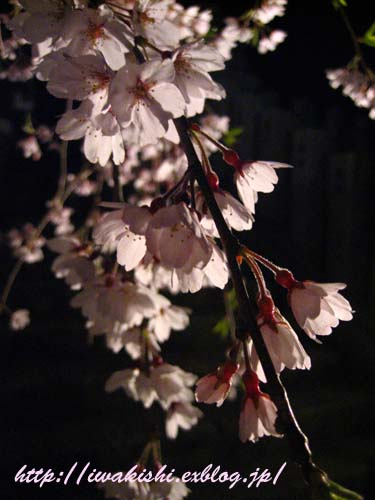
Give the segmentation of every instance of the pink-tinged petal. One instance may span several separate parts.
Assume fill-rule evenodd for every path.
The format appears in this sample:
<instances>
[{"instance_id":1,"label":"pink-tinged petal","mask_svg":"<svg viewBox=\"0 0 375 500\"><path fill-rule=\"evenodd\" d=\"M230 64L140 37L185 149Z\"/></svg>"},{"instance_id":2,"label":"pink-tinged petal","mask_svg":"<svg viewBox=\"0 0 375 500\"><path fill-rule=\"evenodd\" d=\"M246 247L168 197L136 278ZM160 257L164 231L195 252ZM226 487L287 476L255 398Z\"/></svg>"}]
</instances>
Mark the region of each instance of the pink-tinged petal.
<instances>
[{"instance_id":1,"label":"pink-tinged petal","mask_svg":"<svg viewBox=\"0 0 375 500\"><path fill-rule=\"evenodd\" d=\"M242 410L240 414L239 423L239 437L242 442L247 442L248 440L255 441L258 439L258 418L255 406L251 398L246 398L245 403Z\"/></svg>"},{"instance_id":2,"label":"pink-tinged petal","mask_svg":"<svg viewBox=\"0 0 375 500\"><path fill-rule=\"evenodd\" d=\"M123 237L120 241L117 247L117 260L119 264L124 266L126 271L130 271L134 269L140 262L143 258L146 252L146 242L144 236L137 235L128 231Z\"/></svg>"},{"instance_id":3,"label":"pink-tinged petal","mask_svg":"<svg viewBox=\"0 0 375 500\"><path fill-rule=\"evenodd\" d=\"M110 38L106 38L100 45L99 49L108 65L112 70L117 71L124 66L125 62L125 58L124 54L120 51L119 44L114 40Z\"/></svg>"},{"instance_id":4,"label":"pink-tinged petal","mask_svg":"<svg viewBox=\"0 0 375 500\"><path fill-rule=\"evenodd\" d=\"M151 89L150 93L153 99L159 103L163 109L171 114L175 118L183 115L185 110L185 101L181 93L176 86L170 83L161 83Z\"/></svg>"}]
</instances>

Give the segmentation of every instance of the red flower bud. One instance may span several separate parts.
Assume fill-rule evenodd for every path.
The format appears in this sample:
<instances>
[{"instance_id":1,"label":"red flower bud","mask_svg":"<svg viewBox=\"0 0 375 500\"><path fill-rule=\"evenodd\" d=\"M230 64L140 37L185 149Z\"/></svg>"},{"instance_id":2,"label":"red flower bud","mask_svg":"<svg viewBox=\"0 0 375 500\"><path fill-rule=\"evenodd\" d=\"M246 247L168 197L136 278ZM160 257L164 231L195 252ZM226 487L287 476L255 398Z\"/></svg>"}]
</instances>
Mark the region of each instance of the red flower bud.
<instances>
[{"instance_id":1,"label":"red flower bud","mask_svg":"<svg viewBox=\"0 0 375 500\"><path fill-rule=\"evenodd\" d=\"M236 168L240 169L242 164L242 162L237 152L231 149L229 149L223 152L223 158L226 163Z\"/></svg>"},{"instance_id":2,"label":"red flower bud","mask_svg":"<svg viewBox=\"0 0 375 500\"><path fill-rule=\"evenodd\" d=\"M258 377L255 372L251 371L251 372L246 371L243 375L242 378L245 385L246 389L247 396L253 399L256 399L261 393L259 386L259 381Z\"/></svg>"},{"instance_id":3,"label":"red flower bud","mask_svg":"<svg viewBox=\"0 0 375 500\"><path fill-rule=\"evenodd\" d=\"M264 295L259 299L257 303L259 310L261 316L265 323L272 323L272 325L275 321L274 312L275 314L275 305L271 296L267 295Z\"/></svg>"},{"instance_id":4,"label":"red flower bud","mask_svg":"<svg viewBox=\"0 0 375 500\"><path fill-rule=\"evenodd\" d=\"M229 381L239 368L239 364L235 363L231 360L227 360L224 364L218 368L217 373L218 378L222 381Z\"/></svg>"},{"instance_id":5,"label":"red flower bud","mask_svg":"<svg viewBox=\"0 0 375 500\"><path fill-rule=\"evenodd\" d=\"M288 290L298 285L299 282L295 279L293 275L289 270L285 269L281 269L276 273L275 280L278 284L288 289Z\"/></svg>"},{"instance_id":6,"label":"red flower bud","mask_svg":"<svg viewBox=\"0 0 375 500\"><path fill-rule=\"evenodd\" d=\"M216 173L211 171L207 175L207 179L211 189L214 191L218 190L219 186L219 179Z\"/></svg>"}]
</instances>

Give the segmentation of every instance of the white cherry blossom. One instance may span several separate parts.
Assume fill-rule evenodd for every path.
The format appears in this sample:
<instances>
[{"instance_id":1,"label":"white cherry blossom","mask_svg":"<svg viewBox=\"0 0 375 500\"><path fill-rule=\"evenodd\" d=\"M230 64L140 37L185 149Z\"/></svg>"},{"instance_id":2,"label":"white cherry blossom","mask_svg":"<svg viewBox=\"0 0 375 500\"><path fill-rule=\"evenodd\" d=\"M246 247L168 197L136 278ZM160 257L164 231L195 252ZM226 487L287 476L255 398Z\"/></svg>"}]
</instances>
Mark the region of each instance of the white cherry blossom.
<instances>
[{"instance_id":1,"label":"white cherry blossom","mask_svg":"<svg viewBox=\"0 0 375 500\"><path fill-rule=\"evenodd\" d=\"M258 324L268 351L271 357L275 370L279 373L286 367L291 370L298 369L311 369L311 359L307 354L292 327L277 309L275 312L275 322L268 322L260 315L258 318ZM250 341L251 363L253 368L262 382L267 381L258 357L256 350L252 341Z\"/></svg>"},{"instance_id":2,"label":"white cherry blossom","mask_svg":"<svg viewBox=\"0 0 375 500\"><path fill-rule=\"evenodd\" d=\"M237 231L251 230L253 222L253 217L245 207L228 192L217 188L214 192L214 196L224 218L228 225ZM197 193L197 209L202 215L201 224L208 233L212 236L218 238L219 236L215 223L208 209L201 191Z\"/></svg>"},{"instance_id":3,"label":"white cherry blossom","mask_svg":"<svg viewBox=\"0 0 375 500\"><path fill-rule=\"evenodd\" d=\"M66 282L72 289L77 290L81 289L83 284L92 280L95 278L95 268L93 263L89 258L92 252L92 248L88 245L82 244L80 240L72 236L68 237L53 238L47 241L47 246L50 250L59 254L52 264L52 270L57 278L64 278Z\"/></svg>"},{"instance_id":4,"label":"white cherry blossom","mask_svg":"<svg viewBox=\"0 0 375 500\"><path fill-rule=\"evenodd\" d=\"M168 130L170 120L183 115L185 108L185 102L181 93L173 83L175 76L175 72L172 61L168 60L161 61L157 60L141 64L129 63L118 71L112 83L110 94L110 102L113 112L117 117L124 128L128 127L127 135L135 142L142 146L155 143L157 139L164 136Z\"/></svg>"},{"instance_id":5,"label":"white cherry blossom","mask_svg":"<svg viewBox=\"0 0 375 500\"><path fill-rule=\"evenodd\" d=\"M342 283L330 283L326 284L309 281L298 282L298 283L289 290L289 302L296 320L299 325L311 339L317 340L317 335L328 335L332 333L332 329L338 325L340 320L345 321L351 320L353 316L353 312L349 302L338 292L347 286Z\"/></svg>"},{"instance_id":6,"label":"white cherry blossom","mask_svg":"<svg viewBox=\"0 0 375 500\"><path fill-rule=\"evenodd\" d=\"M9 27L15 30L16 34L26 39L29 43L36 44L48 40L49 45L55 44L62 34L67 20L68 13L70 13L75 6L74 0L61 1L41 0L21 0L20 4L26 10L17 16L9 23Z\"/></svg>"},{"instance_id":7,"label":"white cherry blossom","mask_svg":"<svg viewBox=\"0 0 375 500\"><path fill-rule=\"evenodd\" d=\"M169 7L172 2L169 0L139 0L134 4L133 15L133 27L136 34L144 37L161 49L168 49L175 48L181 37L180 31L176 25L167 18Z\"/></svg>"},{"instance_id":8,"label":"white cherry blossom","mask_svg":"<svg viewBox=\"0 0 375 500\"><path fill-rule=\"evenodd\" d=\"M175 70L175 78L174 82L181 92L185 100L187 116L193 116L198 113L202 113L206 98L220 100L225 97L225 91L221 85L214 82L208 73L224 69L224 61L222 57L216 49L206 45L202 42L196 42L182 46L173 53L172 58Z\"/></svg>"},{"instance_id":9,"label":"white cherry blossom","mask_svg":"<svg viewBox=\"0 0 375 500\"><path fill-rule=\"evenodd\" d=\"M118 371L111 376L106 383L106 391L111 392L119 388L123 388L128 395L136 401L140 401L144 404L145 408L149 408L157 400L164 409L168 409L172 402L181 401L189 401L191 397L191 390L189 389L195 382L196 376L184 371L178 367L163 362L156 366L151 366L149 373L144 372L137 368Z\"/></svg>"},{"instance_id":10,"label":"white cherry blossom","mask_svg":"<svg viewBox=\"0 0 375 500\"><path fill-rule=\"evenodd\" d=\"M93 109L97 115L107 104L110 83L114 73L106 64L103 58L96 55L86 55L75 57L65 55L48 74L48 80L47 88L50 93L56 97L61 98L78 100L82 101L91 96L91 102L94 104Z\"/></svg>"},{"instance_id":11,"label":"white cherry blossom","mask_svg":"<svg viewBox=\"0 0 375 500\"><path fill-rule=\"evenodd\" d=\"M90 99L86 99L78 108L66 112L58 122L56 128L56 133L64 140L76 140L84 137L83 151L86 157L91 163L98 163L102 166L106 166L112 154L114 164L119 164L123 162L125 158L125 150L123 140L118 122L109 108L106 113L95 115L95 105Z\"/></svg>"},{"instance_id":12,"label":"white cherry blossom","mask_svg":"<svg viewBox=\"0 0 375 500\"><path fill-rule=\"evenodd\" d=\"M156 212L148 226L146 233L147 248L160 263L167 268L180 270L186 273L192 272L193 268L203 269L208 263L212 254L212 247L209 243L199 223L196 213L187 207L185 203L181 202L180 203L162 208Z\"/></svg>"},{"instance_id":13,"label":"white cherry blossom","mask_svg":"<svg viewBox=\"0 0 375 500\"><path fill-rule=\"evenodd\" d=\"M127 395L136 401L141 401L145 408L150 408L154 401L158 399L158 395L154 387L150 378L143 372L139 368L127 369L113 373L107 381L105 385L105 390L108 392L112 392L120 388L121 388L125 391Z\"/></svg>"},{"instance_id":14,"label":"white cherry blossom","mask_svg":"<svg viewBox=\"0 0 375 500\"><path fill-rule=\"evenodd\" d=\"M239 365L229 360L223 365L218 367L216 371L199 379L196 385L195 398L197 402L203 402L207 404L211 404L216 403L216 406L221 406L228 395L232 386L233 378L239 367Z\"/></svg>"},{"instance_id":15,"label":"white cherry blossom","mask_svg":"<svg viewBox=\"0 0 375 500\"><path fill-rule=\"evenodd\" d=\"M170 337L171 330L180 331L185 329L189 323L189 317L190 309L179 307L172 305L168 299L162 295L157 293L152 293L151 297L154 301L156 313L148 322L148 330L153 332L159 342L164 342Z\"/></svg>"},{"instance_id":16,"label":"white cherry blossom","mask_svg":"<svg viewBox=\"0 0 375 500\"><path fill-rule=\"evenodd\" d=\"M174 439L177 437L179 429L188 430L195 426L200 418L203 417L203 413L197 408L187 401L181 402L172 402L167 411L166 416L166 422L165 424L166 434L169 439Z\"/></svg>"},{"instance_id":17,"label":"white cherry blossom","mask_svg":"<svg viewBox=\"0 0 375 500\"><path fill-rule=\"evenodd\" d=\"M24 158L30 158L34 161L39 161L42 156L42 152L37 139L34 135L30 135L20 140L17 143L17 147L19 147L22 151Z\"/></svg>"},{"instance_id":18,"label":"white cherry blossom","mask_svg":"<svg viewBox=\"0 0 375 500\"><path fill-rule=\"evenodd\" d=\"M266 394L261 392L259 386L259 381L257 375L253 372L246 371L242 377L246 390L246 394L240 415L239 424L239 437L242 442L250 441L255 442L262 437L272 435L276 437L283 437L276 430L275 425L277 414L277 409L270 397Z\"/></svg>"},{"instance_id":19,"label":"white cherry blossom","mask_svg":"<svg viewBox=\"0 0 375 500\"><path fill-rule=\"evenodd\" d=\"M102 54L106 62L111 69L116 70L120 69L125 63L125 54L131 47L129 40L131 34L128 28L114 17L112 10L105 5L101 5L96 9L92 9L88 8L71 12L65 26L64 37L71 40L65 51L73 56L91 54L98 52Z\"/></svg>"},{"instance_id":20,"label":"white cherry blossom","mask_svg":"<svg viewBox=\"0 0 375 500\"><path fill-rule=\"evenodd\" d=\"M250 397L246 398L240 415L239 424L239 437L242 442L250 441L255 442L262 437L272 435L276 437L281 437L277 432L275 428L275 423L277 415L277 408L270 398L266 395L261 393L256 401Z\"/></svg>"},{"instance_id":21,"label":"white cherry blossom","mask_svg":"<svg viewBox=\"0 0 375 500\"><path fill-rule=\"evenodd\" d=\"M253 18L263 24L267 24L271 22L275 17L282 17L285 13L286 6L287 4L287 0L262 0L262 1L259 7L254 10Z\"/></svg>"},{"instance_id":22,"label":"white cherry blossom","mask_svg":"<svg viewBox=\"0 0 375 500\"><path fill-rule=\"evenodd\" d=\"M71 304L73 308L81 308L83 315L90 321L99 325L103 333L114 328L116 322L127 325L129 328L140 325L145 318L150 318L154 312L154 305L148 294L147 289L129 282L123 282L119 277L110 275L104 275L86 284L81 292L80 292L72 299Z\"/></svg>"},{"instance_id":23,"label":"white cherry blossom","mask_svg":"<svg viewBox=\"0 0 375 500\"><path fill-rule=\"evenodd\" d=\"M275 169L284 168L290 168L290 166L282 163L261 161L255 161L253 162L242 162L240 166L235 170L234 178L239 195L246 208L253 214L255 211L255 205L258 200L258 192L269 193L273 191L276 183L277 185L278 179Z\"/></svg>"},{"instance_id":24,"label":"white cherry blossom","mask_svg":"<svg viewBox=\"0 0 375 500\"><path fill-rule=\"evenodd\" d=\"M30 323L30 314L29 310L25 309L21 309L14 311L11 315L9 325L12 330L19 331L25 329Z\"/></svg>"},{"instance_id":25,"label":"white cherry blossom","mask_svg":"<svg viewBox=\"0 0 375 500\"><path fill-rule=\"evenodd\" d=\"M261 36L258 46L258 51L260 54L264 54L268 52L276 50L277 46L284 41L287 36L286 32L279 30L274 30L269 34Z\"/></svg>"},{"instance_id":26,"label":"white cherry blossom","mask_svg":"<svg viewBox=\"0 0 375 500\"><path fill-rule=\"evenodd\" d=\"M94 231L93 236L97 244L102 245L104 252L117 250L117 260L119 264L124 266L126 271L131 271L141 262L147 250L146 243L146 239L144 235L140 233L136 234L131 231L128 224L125 223L123 215L128 209L134 211L134 207L126 204L123 210L117 210L104 214ZM138 213L143 215L146 211L139 208ZM151 216L147 209L147 214Z\"/></svg>"}]
</instances>

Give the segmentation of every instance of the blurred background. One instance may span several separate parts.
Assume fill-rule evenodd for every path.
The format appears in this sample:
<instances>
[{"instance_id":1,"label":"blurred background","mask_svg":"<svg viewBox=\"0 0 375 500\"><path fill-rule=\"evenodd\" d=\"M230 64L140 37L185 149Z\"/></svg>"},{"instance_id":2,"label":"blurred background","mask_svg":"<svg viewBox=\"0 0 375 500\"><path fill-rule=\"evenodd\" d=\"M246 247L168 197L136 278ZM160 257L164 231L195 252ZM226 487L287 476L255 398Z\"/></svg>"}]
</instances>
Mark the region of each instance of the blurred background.
<instances>
[{"instance_id":1,"label":"blurred background","mask_svg":"<svg viewBox=\"0 0 375 500\"><path fill-rule=\"evenodd\" d=\"M292 269L297 278L328 282L340 281L349 284L345 293L356 312L352 322L341 324L320 346L299 335L313 362L310 372L282 372L294 411L311 444L316 462L336 481L365 495L366 499L375 498L374 479L375 467L373 410L375 291L374 207L375 123L349 100L329 87L324 70L347 65L354 51L342 21L329 2L304 2L290 1L285 18L277 19L274 24L289 33L285 42L274 52L261 57L249 46L238 47L224 74L215 76L227 89L228 99L211 108L230 117L232 126L244 128L237 147L244 158L288 162L295 169L280 172L278 185L271 195L260 195L254 228L245 238L247 245L279 264ZM49 269L52 258L49 254L44 262L24 267L9 300L31 309L32 325L23 332L9 332L2 320L2 395L5 438L1 452L2 498L7 500L40 499L99 499L104 497L95 487L15 486L12 479L22 464L67 471L75 461L106 471L126 470L141 453L153 418L162 418L156 407L149 416L142 406L126 398L121 391L106 395L103 384L111 373L128 365L127 355L110 353L100 338L89 346L82 316L68 306L71 294L63 282L55 280ZM191 432L180 432L177 440L162 442L164 461L180 475L187 470L201 470L211 462L225 470L247 474L259 467L276 471L285 460L288 464L276 487L264 486L251 491L239 484L232 490L209 483L193 485L190 499L248 499L301 500L307 498L298 471L289 461L285 440L266 438L255 444L241 444L237 436L240 398L221 407L201 407L206 416ZM63 106L48 95L40 82L10 84L1 80L2 110L0 120L0 194L1 234L28 221L36 223L44 213L45 201L53 195L58 172L57 152L48 152L38 164L24 159L15 144L29 111L36 123L54 123ZM221 291L210 290L173 299L179 304L195 309L189 330L174 334L165 347L165 359L201 376L213 370L222 361L226 342L211 331L224 312ZM370 21L363 4L349 8L349 15L359 34L366 30ZM202 2L220 16L242 14L249 6ZM0 283L4 283L13 263L5 243L1 247ZM285 294L275 291L281 310L287 311Z\"/></svg>"}]
</instances>

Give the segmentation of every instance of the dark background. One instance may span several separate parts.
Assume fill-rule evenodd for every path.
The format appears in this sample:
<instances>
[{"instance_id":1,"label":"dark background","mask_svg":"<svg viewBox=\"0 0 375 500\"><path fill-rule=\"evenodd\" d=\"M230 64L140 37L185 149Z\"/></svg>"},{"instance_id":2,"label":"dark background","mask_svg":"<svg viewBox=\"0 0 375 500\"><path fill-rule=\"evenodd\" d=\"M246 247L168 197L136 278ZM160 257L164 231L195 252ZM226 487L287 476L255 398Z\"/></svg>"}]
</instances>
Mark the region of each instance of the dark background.
<instances>
[{"instance_id":1,"label":"dark background","mask_svg":"<svg viewBox=\"0 0 375 500\"><path fill-rule=\"evenodd\" d=\"M216 76L227 88L228 100L213 108L231 116L233 125L245 128L238 147L245 158L286 161L296 168L280 173L280 181L274 193L260 196L255 225L247 240L252 248L294 271L296 278L347 282L346 295L356 312L353 322L343 323L319 346L300 334L313 362L311 372L283 372L283 377L300 424L309 437L316 461L333 479L364 494L367 499L374 498L373 478L375 471L371 385L374 375L374 206L375 123L368 119L366 110L356 109L350 100L328 86L324 69L344 66L353 55L352 45L340 18L328 2L301 2L291 1L286 16L271 25L288 31L288 37L275 53L259 56L250 46L239 47L225 74ZM14 486L13 477L23 464L66 472L75 461L106 471L126 470L141 452L152 420L140 405L126 398L121 391L109 395L104 392L104 382L113 371L124 368L129 363L125 354L111 354L100 338L88 347L83 318L69 307L70 292L63 283L54 279L48 268L52 258L48 256L45 263L25 266L10 297L10 306L31 308L33 324L24 332L9 332L3 319L0 325L2 332L2 391L4 440L1 453L2 499L99 499L103 496L93 487ZM56 152L48 152L39 164L24 160L14 146L27 112L32 111L34 123L54 123L63 106L47 94L41 83L11 84L0 82L2 101L0 124L0 204L2 233L26 221L37 222L43 214L45 201L53 195L58 168ZM181 474L186 470L201 470L209 463L220 465L223 470L251 473L257 467L267 467L275 472L289 456L284 440L266 438L255 444L241 444L237 438L240 400L220 407L202 407L207 417L190 432L181 432L176 442L163 442L163 460ZM223 312L220 293L216 290L178 297L176 301L195 310L189 330L174 334L166 346L166 359L200 375L208 373L223 359L224 342L210 331ZM250 490L238 485L232 490L210 484L194 485L190 499L306 499L298 472L290 462L276 486ZM358 33L363 33L373 19L360 1L348 11ZM1 246L0 282L4 283L12 265L7 247ZM228 3L210 6L228 16L244 12L246 5L236 10ZM286 311L285 295L278 295L280 307ZM369 62L374 54L367 52ZM155 409L156 419L162 414Z\"/></svg>"}]
</instances>

